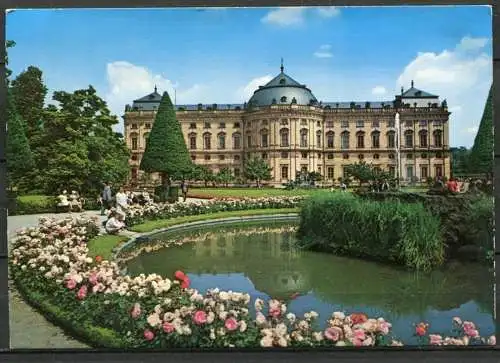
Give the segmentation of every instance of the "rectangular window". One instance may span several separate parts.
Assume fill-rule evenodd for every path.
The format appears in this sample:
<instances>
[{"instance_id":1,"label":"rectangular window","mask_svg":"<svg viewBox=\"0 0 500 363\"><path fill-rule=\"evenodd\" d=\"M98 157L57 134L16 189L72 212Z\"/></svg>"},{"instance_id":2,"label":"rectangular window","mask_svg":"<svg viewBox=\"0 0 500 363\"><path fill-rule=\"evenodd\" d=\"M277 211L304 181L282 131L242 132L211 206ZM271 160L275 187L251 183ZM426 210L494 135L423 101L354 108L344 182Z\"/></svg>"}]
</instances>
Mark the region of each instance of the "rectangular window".
<instances>
[{"instance_id":1,"label":"rectangular window","mask_svg":"<svg viewBox=\"0 0 500 363\"><path fill-rule=\"evenodd\" d=\"M281 179L283 180L287 180L289 177L289 171L288 166L282 166L281 169Z\"/></svg>"},{"instance_id":2,"label":"rectangular window","mask_svg":"<svg viewBox=\"0 0 500 363\"><path fill-rule=\"evenodd\" d=\"M438 120L436 121L435 122L434 120L433 125L437 127L442 126L442 121Z\"/></svg>"},{"instance_id":3,"label":"rectangular window","mask_svg":"<svg viewBox=\"0 0 500 363\"><path fill-rule=\"evenodd\" d=\"M356 127L359 128L363 128L364 126L364 122L363 120L360 120L356 121Z\"/></svg>"},{"instance_id":4,"label":"rectangular window","mask_svg":"<svg viewBox=\"0 0 500 363\"><path fill-rule=\"evenodd\" d=\"M408 127L413 127L413 122L412 120L408 120L406 121L405 122L405 126Z\"/></svg>"},{"instance_id":5,"label":"rectangular window","mask_svg":"<svg viewBox=\"0 0 500 363\"><path fill-rule=\"evenodd\" d=\"M435 165L435 171L436 177L442 177L443 175L442 167L441 165L437 165L436 167Z\"/></svg>"},{"instance_id":6,"label":"rectangular window","mask_svg":"<svg viewBox=\"0 0 500 363\"><path fill-rule=\"evenodd\" d=\"M219 155L219 160L225 160L225 155Z\"/></svg>"},{"instance_id":7,"label":"rectangular window","mask_svg":"<svg viewBox=\"0 0 500 363\"><path fill-rule=\"evenodd\" d=\"M225 135L221 134L220 136L219 134L218 140L219 138L218 143L218 148L221 149L225 149Z\"/></svg>"},{"instance_id":8,"label":"rectangular window","mask_svg":"<svg viewBox=\"0 0 500 363\"><path fill-rule=\"evenodd\" d=\"M190 137L190 149L196 149L196 138L197 137L194 136Z\"/></svg>"},{"instance_id":9,"label":"rectangular window","mask_svg":"<svg viewBox=\"0 0 500 363\"><path fill-rule=\"evenodd\" d=\"M251 147L252 145L252 138L249 134L247 137L247 147Z\"/></svg>"},{"instance_id":10,"label":"rectangular window","mask_svg":"<svg viewBox=\"0 0 500 363\"><path fill-rule=\"evenodd\" d=\"M281 158L284 159L288 158L288 152L281 152Z\"/></svg>"},{"instance_id":11,"label":"rectangular window","mask_svg":"<svg viewBox=\"0 0 500 363\"><path fill-rule=\"evenodd\" d=\"M420 120L419 123L420 127L427 127L427 123L428 124L426 120Z\"/></svg>"},{"instance_id":12,"label":"rectangular window","mask_svg":"<svg viewBox=\"0 0 500 363\"><path fill-rule=\"evenodd\" d=\"M262 134L261 137L261 146L264 147L268 147L268 134Z\"/></svg>"},{"instance_id":13,"label":"rectangular window","mask_svg":"<svg viewBox=\"0 0 500 363\"><path fill-rule=\"evenodd\" d=\"M235 168L234 171L234 175L235 177L239 177L240 175L240 170L239 168Z\"/></svg>"},{"instance_id":14,"label":"rectangular window","mask_svg":"<svg viewBox=\"0 0 500 363\"><path fill-rule=\"evenodd\" d=\"M132 146L132 150L137 150L138 148L138 139L136 138L132 138L131 141Z\"/></svg>"},{"instance_id":15,"label":"rectangular window","mask_svg":"<svg viewBox=\"0 0 500 363\"><path fill-rule=\"evenodd\" d=\"M191 160L194 160L192 161L196 160L196 155L191 155Z\"/></svg>"},{"instance_id":16,"label":"rectangular window","mask_svg":"<svg viewBox=\"0 0 500 363\"><path fill-rule=\"evenodd\" d=\"M378 120L374 120L373 122L372 120L372 127L375 128L379 128L380 126L380 122Z\"/></svg>"},{"instance_id":17,"label":"rectangular window","mask_svg":"<svg viewBox=\"0 0 500 363\"><path fill-rule=\"evenodd\" d=\"M342 121L341 122L341 127L344 128L348 128L349 126L349 122L346 120Z\"/></svg>"},{"instance_id":18,"label":"rectangular window","mask_svg":"<svg viewBox=\"0 0 500 363\"><path fill-rule=\"evenodd\" d=\"M262 159L267 159L267 153L262 153Z\"/></svg>"},{"instance_id":19,"label":"rectangular window","mask_svg":"<svg viewBox=\"0 0 500 363\"><path fill-rule=\"evenodd\" d=\"M151 128L151 124L150 123L146 123L145 126L146 129L150 129Z\"/></svg>"},{"instance_id":20,"label":"rectangular window","mask_svg":"<svg viewBox=\"0 0 500 363\"><path fill-rule=\"evenodd\" d=\"M395 120L391 119L388 121L388 127L390 128L394 128L395 126Z\"/></svg>"},{"instance_id":21,"label":"rectangular window","mask_svg":"<svg viewBox=\"0 0 500 363\"><path fill-rule=\"evenodd\" d=\"M334 126L334 122L332 121L327 121L326 123L326 127L329 128L333 128Z\"/></svg>"},{"instance_id":22,"label":"rectangular window","mask_svg":"<svg viewBox=\"0 0 500 363\"><path fill-rule=\"evenodd\" d=\"M389 170L389 174L393 177L395 177L396 173L396 168L393 166L389 166L388 169Z\"/></svg>"},{"instance_id":23,"label":"rectangular window","mask_svg":"<svg viewBox=\"0 0 500 363\"><path fill-rule=\"evenodd\" d=\"M421 171L420 176L421 174L421 179L425 180L426 179L428 178L428 167L426 166L421 166L420 171Z\"/></svg>"},{"instance_id":24,"label":"rectangular window","mask_svg":"<svg viewBox=\"0 0 500 363\"><path fill-rule=\"evenodd\" d=\"M192 129L196 129L196 123L190 123L190 127L188 128Z\"/></svg>"},{"instance_id":25,"label":"rectangular window","mask_svg":"<svg viewBox=\"0 0 500 363\"><path fill-rule=\"evenodd\" d=\"M406 176L408 180L412 180L414 175L413 174L414 169L413 166L407 166L406 169Z\"/></svg>"},{"instance_id":26,"label":"rectangular window","mask_svg":"<svg viewBox=\"0 0 500 363\"><path fill-rule=\"evenodd\" d=\"M233 126L235 128L240 128L240 123L239 122L235 122Z\"/></svg>"},{"instance_id":27,"label":"rectangular window","mask_svg":"<svg viewBox=\"0 0 500 363\"><path fill-rule=\"evenodd\" d=\"M221 129L224 129L226 126L225 122L221 122L219 125L220 130Z\"/></svg>"},{"instance_id":28,"label":"rectangular window","mask_svg":"<svg viewBox=\"0 0 500 363\"><path fill-rule=\"evenodd\" d=\"M137 124L132 124L131 127L131 129L137 129L138 128Z\"/></svg>"},{"instance_id":29,"label":"rectangular window","mask_svg":"<svg viewBox=\"0 0 500 363\"><path fill-rule=\"evenodd\" d=\"M205 122L204 127L206 129L210 129L211 127L210 123L209 122Z\"/></svg>"},{"instance_id":30,"label":"rectangular window","mask_svg":"<svg viewBox=\"0 0 500 363\"><path fill-rule=\"evenodd\" d=\"M333 180L334 178L334 167L328 167L327 170L327 177L329 180Z\"/></svg>"},{"instance_id":31,"label":"rectangular window","mask_svg":"<svg viewBox=\"0 0 500 363\"><path fill-rule=\"evenodd\" d=\"M307 120L305 119L301 119L300 125L301 124L303 126L307 125Z\"/></svg>"},{"instance_id":32,"label":"rectangular window","mask_svg":"<svg viewBox=\"0 0 500 363\"><path fill-rule=\"evenodd\" d=\"M331 160L332 159L334 159L334 154L333 153L329 153L328 155L327 153L327 158Z\"/></svg>"},{"instance_id":33,"label":"rectangular window","mask_svg":"<svg viewBox=\"0 0 500 363\"><path fill-rule=\"evenodd\" d=\"M211 156L209 154L205 154L204 159L207 160L211 160Z\"/></svg>"},{"instance_id":34,"label":"rectangular window","mask_svg":"<svg viewBox=\"0 0 500 363\"><path fill-rule=\"evenodd\" d=\"M307 152L302 152L301 155L302 158L304 159L308 157L308 156Z\"/></svg>"}]
</instances>

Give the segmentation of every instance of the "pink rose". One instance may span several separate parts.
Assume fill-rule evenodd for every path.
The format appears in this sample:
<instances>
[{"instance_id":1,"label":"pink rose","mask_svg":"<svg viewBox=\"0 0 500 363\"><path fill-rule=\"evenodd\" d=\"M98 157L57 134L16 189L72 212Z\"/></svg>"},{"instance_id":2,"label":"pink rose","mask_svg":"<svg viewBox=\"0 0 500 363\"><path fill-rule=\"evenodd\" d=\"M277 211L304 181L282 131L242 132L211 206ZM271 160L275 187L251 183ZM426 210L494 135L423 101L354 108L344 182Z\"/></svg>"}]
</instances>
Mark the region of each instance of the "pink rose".
<instances>
[{"instance_id":1,"label":"pink rose","mask_svg":"<svg viewBox=\"0 0 500 363\"><path fill-rule=\"evenodd\" d=\"M207 321L207 315L204 310L199 310L195 312L193 318L194 322L199 325L205 324Z\"/></svg>"},{"instance_id":2,"label":"pink rose","mask_svg":"<svg viewBox=\"0 0 500 363\"><path fill-rule=\"evenodd\" d=\"M277 318L281 315L281 308L271 308L269 311L269 313L272 317Z\"/></svg>"},{"instance_id":3,"label":"pink rose","mask_svg":"<svg viewBox=\"0 0 500 363\"><path fill-rule=\"evenodd\" d=\"M137 319L141 314L141 308L139 303L135 303L131 311L131 315L133 319Z\"/></svg>"},{"instance_id":4,"label":"pink rose","mask_svg":"<svg viewBox=\"0 0 500 363\"><path fill-rule=\"evenodd\" d=\"M71 290L75 288L77 284L75 280L73 279L68 279L66 283L66 287Z\"/></svg>"},{"instance_id":5,"label":"pink rose","mask_svg":"<svg viewBox=\"0 0 500 363\"><path fill-rule=\"evenodd\" d=\"M155 336L153 332L149 330L145 330L144 333L144 338L148 341L149 341L153 340Z\"/></svg>"},{"instance_id":6,"label":"pink rose","mask_svg":"<svg viewBox=\"0 0 500 363\"><path fill-rule=\"evenodd\" d=\"M82 286L81 286L77 293L77 297L80 301L81 300L85 299L88 290L86 285Z\"/></svg>"},{"instance_id":7,"label":"pink rose","mask_svg":"<svg viewBox=\"0 0 500 363\"><path fill-rule=\"evenodd\" d=\"M324 333L325 338L334 342L338 341L342 336L342 329L338 327L329 327L331 328L326 329Z\"/></svg>"},{"instance_id":8,"label":"pink rose","mask_svg":"<svg viewBox=\"0 0 500 363\"><path fill-rule=\"evenodd\" d=\"M379 332L383 335L387 335L391 326L391 324L387 322L384 321L379 323Z\"/></svg>"},{"instance_id":9,"label":"pink rose","mask_svg":"<svg viewBox=\"0 0 500 363\"><path fill-rule=\"evenodd\" d=\"M479 334L478 330L474 329L464 329L464 333L468 336L472 338L478 337L479 335Z\"/></svg>"},{"instance_id":10,"label":"pink rose","mask_svg":"<svg viewBox=\"0 0 500 363\"><path fill-rule=\"evenodd\" d=\"M163 325L163 331L166 333L172 333L175 329L173 324L169 322L165 322Z\"/></svg>"},{"instance_id":11,"label":"pink rose","mask_svg":"<svg viewBox=\"0 0 500 363\"><path fill-rule=\"evenodd\" d=\"M365 331L361 329L357 329L353 331L355 340L356 339L363 340L366 338Z\"/></svg>"},{"instance_id":12,"label":"pink rose","mask_svg":"<svg viewBox=\"0 0 500 363\"><path fill-rule=\"evenodd\" d=\"M92 273L89 277L89 281L92 285L96 285L98 282L98 278L96 273Z\"/></svg>"},{"instance_id":13,"label":"pink rose","mask_svg":"<svg viewBox=\"0 0 500 363\"><path fill-rule=\"evenodd\" d=\"M238 324L236 320L237 319L231 318L227 318L225 322L225 328L230 331L233 331L237 329L238 328Z\"/></svg>"},{"instance_id":14,"label":"pink rose","mask_svg":"<svg viewBox=\"0 0 500 363\"><path fill-rule=\"evenodd\" d=\"M431 334L429 335L430 341L430 345L441 345L443 340L441 336L436 334Z\"/></svg>"},{"instance_id":15,"label":"pink rose","mask_svg":"<svg viewBox=\"0 0 500 363\"><path fill-rule=\"evenodd\" d=\"M493 335L489 337L487 342L489 346L490 345L496 345L496 337L497 336Z\"/></svg>"},{"instance_id":16,"label":"pink rose","mask_svg":"<svg viewBox=\"0 0 500 363\"><path fill-rule=\"evenodd\" d=\"M463 329L466 330L472 330L476 329L475 324L472 322L467 321L463 322Z\"/></svg>"},{"instance_id":17,"label":"pink rose","mask_svg":"<svg viewBox=\"0 0 500 363\"><path fill-rule=\"evenodd\" d=\"M352 340L352 344L357 347L363 346L363 342L362 340L357 338L353 338Z\"/></svg>"}]
</instances>

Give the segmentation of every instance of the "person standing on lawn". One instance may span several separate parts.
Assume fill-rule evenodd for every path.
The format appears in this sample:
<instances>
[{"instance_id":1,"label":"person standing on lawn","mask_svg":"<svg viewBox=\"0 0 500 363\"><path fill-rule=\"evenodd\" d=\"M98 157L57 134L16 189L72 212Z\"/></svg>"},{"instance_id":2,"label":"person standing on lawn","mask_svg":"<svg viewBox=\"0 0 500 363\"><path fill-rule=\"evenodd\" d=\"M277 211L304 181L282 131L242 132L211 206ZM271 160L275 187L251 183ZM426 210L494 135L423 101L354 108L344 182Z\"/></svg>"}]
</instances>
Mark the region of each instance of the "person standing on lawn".
<instances>
[{"instance_id":1,"label":"person standing on lawn","mask_svg":"<svg viewBox=\"0 0 500 363\"><path fill-rule=\"evenodd\" d=\"M186 202L188 190L188 186L185 180L183 180L181 184L181 190L183 197L183 202Z\"/></svg>"},{"instance_id":2,"label":"person standing on lawn","mask_svg":"<svg viewBox=\"0 0 500 363\"><path fill-rule=\"evenodd\" d=\"M127 208L128 210L128 196L125 192L123 187L120 187L119 192L115 194L116 203L116 207L117 213L120 213L124 218L125 219Z\"/></svg>"}]
</instances>

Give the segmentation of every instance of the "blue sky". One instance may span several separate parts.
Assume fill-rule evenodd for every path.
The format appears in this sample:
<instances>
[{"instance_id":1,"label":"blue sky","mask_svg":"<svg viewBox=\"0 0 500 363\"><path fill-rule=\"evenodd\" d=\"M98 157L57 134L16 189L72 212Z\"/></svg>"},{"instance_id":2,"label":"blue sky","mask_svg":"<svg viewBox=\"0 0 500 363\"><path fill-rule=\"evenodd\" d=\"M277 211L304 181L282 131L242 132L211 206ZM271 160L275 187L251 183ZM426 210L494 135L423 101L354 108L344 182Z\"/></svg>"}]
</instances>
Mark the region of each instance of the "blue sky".
<instances>
[{"instance_id":1,"label":"blue sky","mask_svg":"<svg viewBox=\"0 0 500 363\"><path fill-rule=\"evenodd\" d=\"M280 58L284 58L285 72L310 88L318 99L324 101L363 101L392 100L402 85L408 89L413 78L416 87L447 99L451 112L451 145L472 146L492 78L492 41L491 12L489 7L456 6L426 7L416 7L238 8L204 9L38 10L19 10L7 14L7 38L16 41L16 47L9 51L10 68L17 74L32 64L44 71L45 81L50 91L61 90L72 91L92 84L117 115L121 115L126 104L151 92L156 83L160 91L176 89L177 103L234 103L246 101L258 86L263 84L279 72Z\"/></svg>"}]
</instances>

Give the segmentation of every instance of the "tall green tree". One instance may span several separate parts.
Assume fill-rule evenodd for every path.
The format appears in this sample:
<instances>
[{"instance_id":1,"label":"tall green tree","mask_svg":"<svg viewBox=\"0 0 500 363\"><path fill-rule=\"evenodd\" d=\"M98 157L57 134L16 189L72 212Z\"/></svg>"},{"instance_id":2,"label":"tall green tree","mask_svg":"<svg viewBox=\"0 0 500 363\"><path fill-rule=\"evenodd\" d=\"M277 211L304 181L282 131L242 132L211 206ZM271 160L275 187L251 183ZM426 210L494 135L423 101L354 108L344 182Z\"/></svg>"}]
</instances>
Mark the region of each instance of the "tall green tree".
<instances>
[{"instance_id":1,"label":"tall green tree","mask_svg":"<svg viewBox=\"0 0 500 363\"><path fill-rule=\"evenodd\" d=\"M230 183L235 179L233 174L229 168L225 167L225 168L220 169L216 176L216 178L217 182L222 184L226 187L227 187L229 183Z\"/></svg>"},{"instance_id":2,"label":"tall green tree","mask_svg":"<svg viewBox=\"0 0 500 363\"><path fill-rule=\"evenodd\" d=\"M44 126L35 153L37 168L36 172L31 176L31 180L45 192L52 194L57 193L64 189L75 189L87 194L97 194L100 190L103 182L108 181L115 185L124 183L129 172L128 160L130 155L122 136L113 130L113 126L118 123L116 116L111 115L105 101L100 98L93 87L89 85L87 89L77 90L72 93L62 91L54 92L53 99L58 105L49 105L44 111L42 117Z\"/></svg>"},{"instance_id":3,"label":"tall green tree","mask_svg":"<svg viewBox=\"0 0 500 363\"><path fill-rule=\"evenodd\" d=\"M44 108L44 104L47 93L47 88L44 84L42 78L42 71L38 68L30 65L26 70L19 74L12 82L12 92L18 112L26 123L26 131L28 139L31 141L33 134L39 130Z\"/></svg>"},{"instance_id":4,"label":"tall green tree","mask_svg":"<svg viewBox=\"0 0 500 363\"><path fill-rule=\"evenodd\" d=\"M24 124L20 116L17 111L11 92L8 92L7 99L7 135L6 150L8 179L10 187L16 187L21 190L23 189L22 182L24 176L34 168L34 160L24 128Z\"/></svg>"},{"instance_id":5,"label":"tall green tree","mask_svg":"<svg viewBox=\"0 0 500 363\"><path fill-rule=\"evenodd\" d=\"M258 187L260 187L260 182L272 179L271 173L272 169L262 158L256 156L252 156L246 161L244 170L244 174L245 178L251 181L255 181Z\"/></svg>"},{"instance_id":6,"label":"tall green tree","mask_svg":"<svg viewBox=\"0 0 500 363\"><path fill-rule=\"evenodd\" d=\"M452 175L456 175L465 174L469 173L470 165L469 160L470 154L470 150L464 147L456 147L454 148L450 148L451 156L451 167Z\"/></svg>"},{"instance_id":7,"label":"tall green tree","mask_svg":"<svg viewBox=\"0 0 500 363\"><path fill-rule=\"evenodd\" d=\"M167 92L164 92L150 134L140 166L140 169L146 172L160 172L162 179L162 184L168 188L172 179L177 180L181 179L189 175L192 170L192 163L184 138L180 124L176 118L176 114L171 99Z\"/></svg>"},{"instance_id":8,"label":"tall green tree","mask_svg":"<svg viewBox=\"0 0 500 363\"><path fill-rule=\"evenodd\" d=\"M494 159L493 152L494 144L493 127L492 92L492 88L491 86L489 93L478 130L474 142L470 155L470 164L471 172L488 174L493 172L493 163Z\"/></svg>"}]
</instances>

